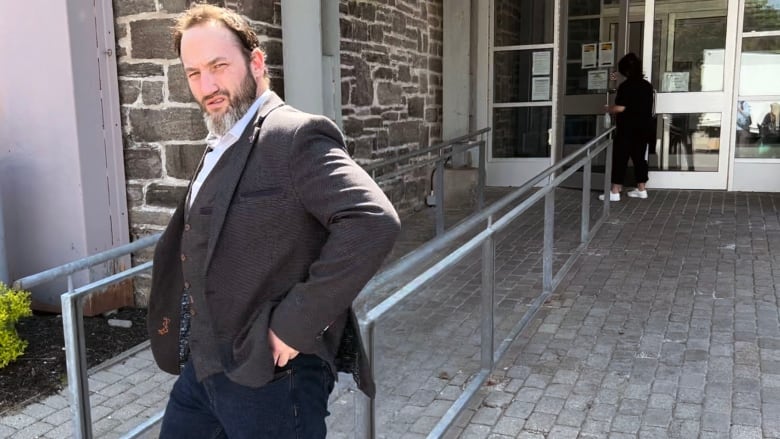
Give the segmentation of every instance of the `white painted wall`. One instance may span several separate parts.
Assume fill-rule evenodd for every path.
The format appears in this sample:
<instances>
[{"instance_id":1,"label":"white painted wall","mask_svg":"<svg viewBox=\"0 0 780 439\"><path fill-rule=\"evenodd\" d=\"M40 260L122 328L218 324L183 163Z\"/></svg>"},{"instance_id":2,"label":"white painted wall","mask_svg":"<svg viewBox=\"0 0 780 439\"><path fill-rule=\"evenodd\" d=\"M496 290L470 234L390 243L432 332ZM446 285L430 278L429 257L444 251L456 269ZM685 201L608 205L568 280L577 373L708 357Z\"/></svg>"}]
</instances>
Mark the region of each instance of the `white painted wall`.
<instances>
[{"instance_id":1,"label":"white painted wall","mask_svg":"<svg viewBox=\"0 0 780 439\"><path fill-rule=\"evenodd\" d=\"M95 29L94 3L89 0L70 0L66 2L52 2L48 0L29 0L0 6L0 56L4 66L0 71L0 195L2 199L9 275L11 281L112 247L106 167L106 151L103 137L101 103ZM65 281L32 290L34 300L53 305L59 305L58 295L65 290ZM76 279L77 285L85 282L86 274Z\"/></svg>"}]
</instances>

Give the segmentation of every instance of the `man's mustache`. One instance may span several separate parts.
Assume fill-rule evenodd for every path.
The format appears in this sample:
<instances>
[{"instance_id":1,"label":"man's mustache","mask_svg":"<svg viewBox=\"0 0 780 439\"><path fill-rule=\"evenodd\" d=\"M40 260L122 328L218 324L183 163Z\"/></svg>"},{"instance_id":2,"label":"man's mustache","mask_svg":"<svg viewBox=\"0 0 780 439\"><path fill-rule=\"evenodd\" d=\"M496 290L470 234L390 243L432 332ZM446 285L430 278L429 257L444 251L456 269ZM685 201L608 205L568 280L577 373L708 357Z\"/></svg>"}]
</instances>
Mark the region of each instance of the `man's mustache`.
<instances>
[{"instance_id":1,"label":"man's mustache","mask_svg":"<svg viewBox=\"0 0 780 439\"><path fill-rule=\"evenodd\" d=\"M223 96L229 100L230 100L230 96L228 92L223 90L219 90L201 99L201 104L205 109L206 102L211 99L215 98L219 96Z\"/></svg>"}]
</instances>

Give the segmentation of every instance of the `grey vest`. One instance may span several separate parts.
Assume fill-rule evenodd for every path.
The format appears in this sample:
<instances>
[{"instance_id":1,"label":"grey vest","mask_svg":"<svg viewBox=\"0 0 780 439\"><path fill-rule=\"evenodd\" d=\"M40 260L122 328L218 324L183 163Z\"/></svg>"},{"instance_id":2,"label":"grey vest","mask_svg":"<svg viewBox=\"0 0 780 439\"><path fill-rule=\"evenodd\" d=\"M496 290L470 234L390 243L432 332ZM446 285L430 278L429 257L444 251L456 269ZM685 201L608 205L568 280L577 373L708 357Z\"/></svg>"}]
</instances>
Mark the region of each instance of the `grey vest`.
<instances>
[{"instance_id":1,"label":"grey vest","mask_svg":"<svg viewBox=\"0 0 780 439\"><path fill-rule=\"evenodd\" d=\"M199 381L210 375L224 372L224 365L229 363L229 352L219 352L219 333L215 335L206 304L206 259L211 221L211 215L218 190L218 183L228 168L225 164L229 163L235 149L231 147L226 150L208 176L186 214L181 240L182 268L185 291L190 296L190 333L186 341L189 347L191 360Z\"/></svg>"}]
</instances>

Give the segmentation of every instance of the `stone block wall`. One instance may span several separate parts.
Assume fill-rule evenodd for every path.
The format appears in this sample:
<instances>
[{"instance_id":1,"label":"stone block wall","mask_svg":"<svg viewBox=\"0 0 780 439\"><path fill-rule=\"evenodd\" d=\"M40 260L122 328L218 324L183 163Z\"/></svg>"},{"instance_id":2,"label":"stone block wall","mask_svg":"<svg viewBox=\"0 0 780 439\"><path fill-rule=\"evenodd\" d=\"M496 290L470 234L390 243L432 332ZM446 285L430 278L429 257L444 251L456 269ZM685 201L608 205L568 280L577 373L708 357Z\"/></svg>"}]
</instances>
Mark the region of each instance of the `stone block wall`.
<instances>
[{"instance_id":1,"label":"stone block wall","mask_svg":"<svg viewBox=\"0 0 780 439\"><path fill-rule=\"evenodd\" d=\"M342 1L340 5L342 95L344 130L351 155L363 165L393 157L436 142L441 136L442 68L442 1L408 0L367 0L363 1ZM113 0L117 44L117 55L131 239L162 231L186 188L204 149L206 132L201 111L190 95L182 67L172 43L171 27L177 15L189 6L191 0ZM281 0L226 0L209 2L236 10L248 18L255 29L267 54L272 89L283 97ZM421 206L430 187L429 167L381 184L401 213ZM146 280L139 279L137 304L146 305ZM147 260L152 255L147 252L134 255L137 261Z\"/></svg>"},{"instance_id":2,"label":"stone block wall","mask_svg":"<svg viewBox=\"0 0 780 439\"><path fill-rule=\"evenodd\" d=\"M408 0L381 0L359 1L341 1L341 65L342 115L349 148L354 158L361 164L388 159L440 141L442 129L442 80L443 10L442 1ZM383 184L383 188L399 210L404 212L421 206L430 187L431 168L419 170Z\"/></svg>"}]
</instances>

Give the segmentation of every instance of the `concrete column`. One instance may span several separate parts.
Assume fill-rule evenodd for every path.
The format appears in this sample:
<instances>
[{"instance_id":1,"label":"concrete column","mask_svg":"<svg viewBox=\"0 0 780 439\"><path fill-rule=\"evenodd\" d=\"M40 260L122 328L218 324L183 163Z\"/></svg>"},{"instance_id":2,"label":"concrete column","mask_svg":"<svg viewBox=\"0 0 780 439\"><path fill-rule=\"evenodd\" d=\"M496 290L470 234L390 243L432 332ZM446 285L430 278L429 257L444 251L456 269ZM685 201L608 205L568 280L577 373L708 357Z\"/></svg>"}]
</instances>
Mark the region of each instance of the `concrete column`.
<instances>
[{"instance_id":1,"label":"concrete column","mask_svg":"<svg viewBox=\"0 0 780 439\"><path fill-rule=\"evenodd\" d=\"M322 60L322 29L320 0L298 0L281 2L282 14L283 57L284 68L285 98L286 102L301 110L317 114L323 114L323 92L322 83L319 79L323 77Z\"/></svg>"},{"instance_id":2,"label":"concrete column","mask_svg":"<svg viewBox=\"0 0 780 439\"><path fill-rule=\"evenodd\" d=\"M341 86L340 37L339 8L339 2L335 0L321 0L322 32L323 82L323 106L324 114L342 127L341 100Z\"/></svg>"},{"instance_id":3,"label":"concrete column","mask_svg":"<svg viewBox=\"0 0 780 439\"><path fill-rule=\"evenodd\" d=\"M284 67L285 97L286 102L304 111L316 114L322 114L341 124L340 58L339 3L335 0L299 0L282 2L282 24Z\"/></svg>"},{"instance_id":4,"label":"concrete column","mask_svg":"<svg viewBox=\"0 0 780 439\"><path fill-rule=\"evenodd\" d=\"M442 130L444 140L450 139L467 134L470 130L471 90L470 86L471 46L471 24L470 20L471 12L471 0L448 0L443 3L443 118ZM468 165L468 153L463 153L453 157L453 167L463 167Z\"/></svg>"}]
</instances>

